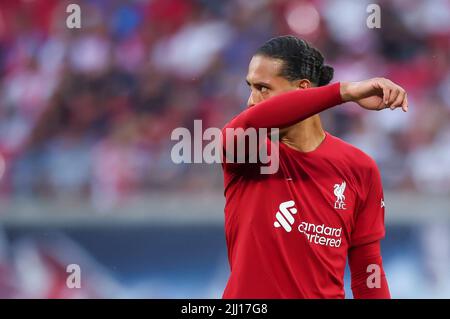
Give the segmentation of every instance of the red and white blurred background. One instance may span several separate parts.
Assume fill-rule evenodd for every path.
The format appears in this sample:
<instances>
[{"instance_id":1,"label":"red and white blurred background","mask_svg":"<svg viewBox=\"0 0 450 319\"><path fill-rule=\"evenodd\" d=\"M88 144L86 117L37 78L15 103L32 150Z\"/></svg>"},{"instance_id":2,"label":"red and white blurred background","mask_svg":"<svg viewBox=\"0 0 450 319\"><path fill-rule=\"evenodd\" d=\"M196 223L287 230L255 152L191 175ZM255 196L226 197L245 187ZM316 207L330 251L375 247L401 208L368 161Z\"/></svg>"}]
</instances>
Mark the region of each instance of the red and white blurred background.
<instances>
[{"instance_id":1,"label":"red and white blurred background","mask_svg":"<svg viewBox=\"0 0 450 319\"><path fill-rule=\"evenodd\" d=\"M223 230L223 205L221 165L191 164L176 165L171 160L171 131L178 126L192 129L194 119L201 119L204 127L219 127L244 108L248 93L244 80L249 59L257 48L272 36L291 33L310 41L324 52L328 64L335 66L335 80L358 80L376 76L388 77L407 88L410 112L368 112L351 105L327 111L322 116L326 129L362 149L376 159L381 171L385 188L387 235L383 245L385 266L393 298L450 298L450 0L411 0L377 1L381 8L381 29L369 29L366 25L368 1L354 0L305 1L272 0L251 1L239 0L101 0L71 1L49 0L0 0L0 297L73 298L104 297L173 298L220 297L228 272ZM82 289L67 289L66 265L79 264L82 270ZM68 29L66 6L75 2L81 6L81 29Z\"/></svg>"}]
</instances>

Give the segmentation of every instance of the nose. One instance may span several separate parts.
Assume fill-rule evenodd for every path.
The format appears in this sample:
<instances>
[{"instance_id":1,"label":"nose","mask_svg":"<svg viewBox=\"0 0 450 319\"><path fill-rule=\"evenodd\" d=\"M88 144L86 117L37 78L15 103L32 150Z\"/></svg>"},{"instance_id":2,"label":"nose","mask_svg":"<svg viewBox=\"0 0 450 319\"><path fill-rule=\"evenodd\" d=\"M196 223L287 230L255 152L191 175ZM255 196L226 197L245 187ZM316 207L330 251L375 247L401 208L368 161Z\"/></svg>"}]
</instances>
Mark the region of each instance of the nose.
<instances>
[{"instance_id":1,"label":"nose","mask_svg":"<svg viewBox=\"0 0 450 319\"><path fill-rule=\"evenodd\" d=\"M247 107L251 107L255 105L255 104L252 99L251 94L247 102Z\"/></svg>"},{"instance_id":2,"label":"nose","mask_svg":"<svg viewBox=\"0 0 450 319\"><path fill-rule=\"evenodd\" d=\"M259 103L259 99L258 98L254 92L252 92L249 97L247 103L247 107L251 107L258 103Z\"/></svg>"}]
</instances>

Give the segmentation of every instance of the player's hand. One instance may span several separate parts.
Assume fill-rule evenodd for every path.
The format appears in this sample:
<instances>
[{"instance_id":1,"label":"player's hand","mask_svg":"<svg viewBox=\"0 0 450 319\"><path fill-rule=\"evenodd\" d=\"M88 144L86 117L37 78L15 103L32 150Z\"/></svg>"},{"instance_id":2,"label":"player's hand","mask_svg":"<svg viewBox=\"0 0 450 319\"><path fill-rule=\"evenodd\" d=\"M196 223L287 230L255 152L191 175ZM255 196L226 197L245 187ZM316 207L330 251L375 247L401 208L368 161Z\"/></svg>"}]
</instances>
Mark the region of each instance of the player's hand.
<instances>
[{"instance_id":1,"label":"player's hand","mask_svg":"<svg viewBox=\"0 0 450 319\"><path fill-rule=\"evenodd\" d=\"M407 93L403 88L389 80L384 78L374 78L365 81L341 83L341 95L344 102L351 101L358 103L362 107L371 110L381 110L387 108L393 109L401 107L405 113L408 109Z\"/></svg>"}]
</instances>

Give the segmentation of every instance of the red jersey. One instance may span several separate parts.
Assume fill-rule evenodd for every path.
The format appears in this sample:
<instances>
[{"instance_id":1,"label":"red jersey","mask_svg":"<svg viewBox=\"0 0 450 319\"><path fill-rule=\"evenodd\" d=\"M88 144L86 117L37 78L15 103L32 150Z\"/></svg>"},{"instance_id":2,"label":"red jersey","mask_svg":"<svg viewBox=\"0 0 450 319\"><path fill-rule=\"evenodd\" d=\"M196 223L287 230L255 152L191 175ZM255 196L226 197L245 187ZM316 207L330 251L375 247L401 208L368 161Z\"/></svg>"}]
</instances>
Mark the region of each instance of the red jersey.
<instances>
[{"instance_id":1,"label":"red jersey","mask_svg":"<svg viewBox=\"0 0 450 319\"><path fill-rule=\"evenodd\" d=\"M344 272L349 248L378 240L384 237L384 208L382 184L379 172L373 159L355 147L326 132L326 137L313 152L301 152L279 142L279 170L273 174L262 175L256 164L223 164L226 203L225 208L225 229L231 273L223 295L224 298L344 298Z\"/></svg>"}]
</instances>

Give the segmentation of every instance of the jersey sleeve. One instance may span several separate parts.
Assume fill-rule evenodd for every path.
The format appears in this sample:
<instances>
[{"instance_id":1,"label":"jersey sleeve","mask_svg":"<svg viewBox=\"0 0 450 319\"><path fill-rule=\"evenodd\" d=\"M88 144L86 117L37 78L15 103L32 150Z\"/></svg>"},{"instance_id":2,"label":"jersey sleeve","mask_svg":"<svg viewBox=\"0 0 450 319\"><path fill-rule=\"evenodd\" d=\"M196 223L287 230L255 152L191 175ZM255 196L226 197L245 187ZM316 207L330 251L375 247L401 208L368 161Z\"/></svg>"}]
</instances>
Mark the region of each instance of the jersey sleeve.
<instances>
[{"instance_id":1,"label":"jersey sleeve","mask_svg":"<svg viewBox=\"0 0 450 319\"><path fill-rule=\"evenodd\" d=\"M351 247L362 245L384 238L385 234L385 225L384 221L385 213L384 197L381 176L376 164L373 160L368 173L364 178L363 182L367 181L367 187L363 190L364 197L360 201L355 214L355 221L353 230L351 236Z\"/></svg>"},{"instance_id":2,"label":"jersey sleeve","mask_svg":"<svg viewBox=\"0 0 450 319\"><path fill-rule=\"evenodd\" d=\"M351 287L354 299L390 299L391 297L385 272L383 268L380 244L380 241L375 241L370 243L354 247L349 250L349 266L351 273ZM379 274L379 285L370 287L367 283L369 277L372 277L372 271L368 271L369 267L378 266Z\"/></svg>"}]
</instances>

